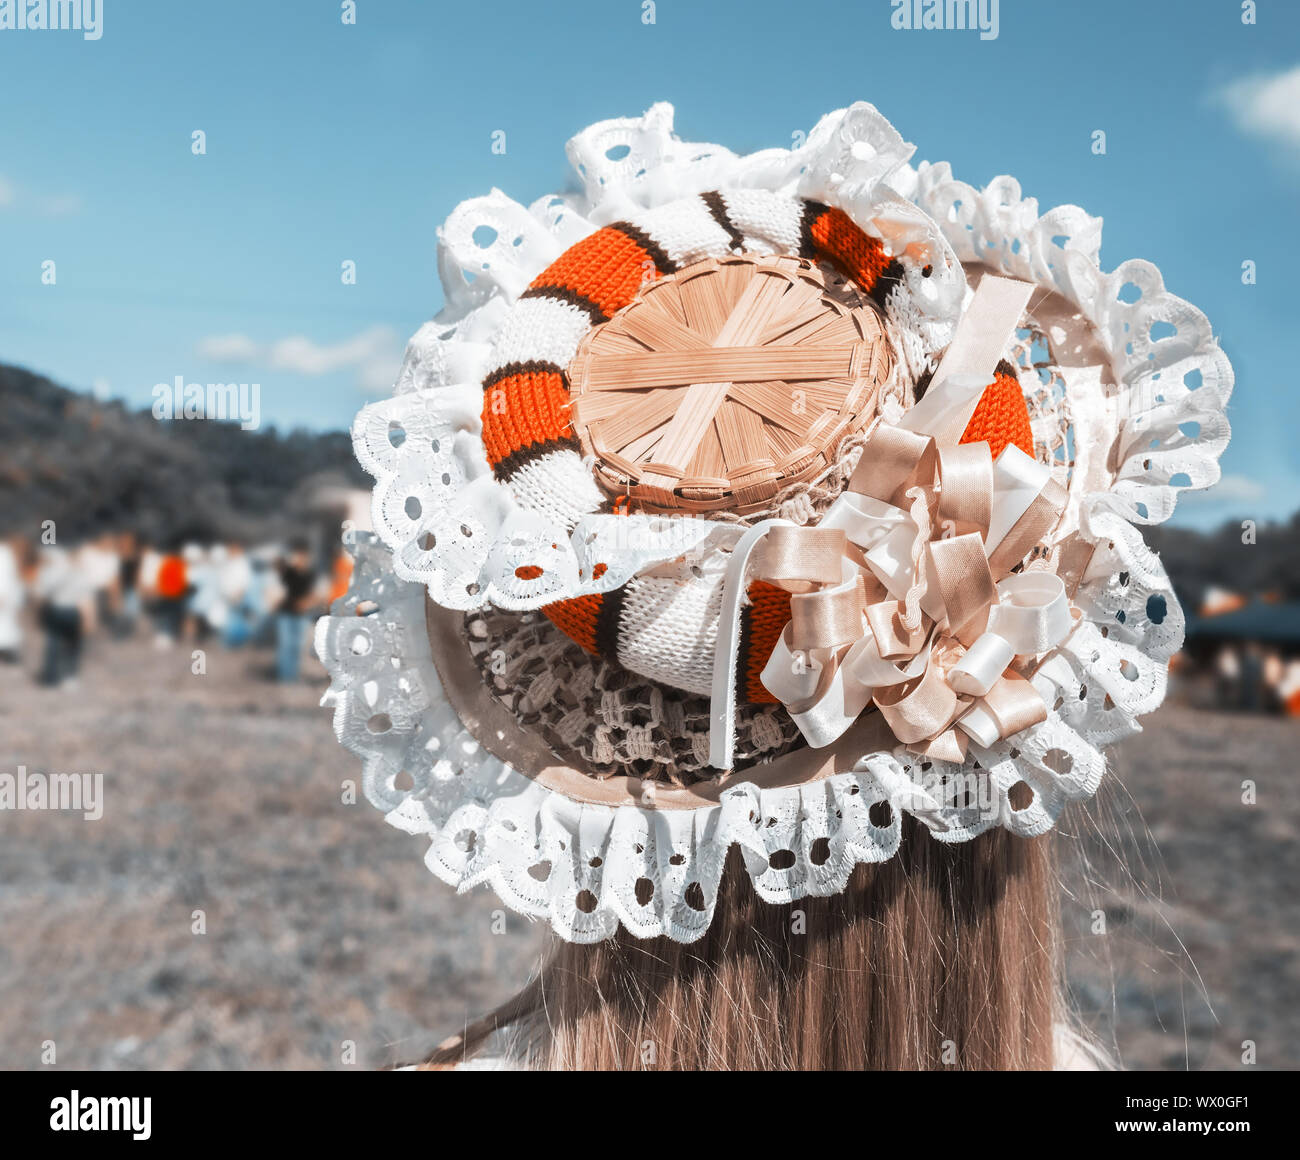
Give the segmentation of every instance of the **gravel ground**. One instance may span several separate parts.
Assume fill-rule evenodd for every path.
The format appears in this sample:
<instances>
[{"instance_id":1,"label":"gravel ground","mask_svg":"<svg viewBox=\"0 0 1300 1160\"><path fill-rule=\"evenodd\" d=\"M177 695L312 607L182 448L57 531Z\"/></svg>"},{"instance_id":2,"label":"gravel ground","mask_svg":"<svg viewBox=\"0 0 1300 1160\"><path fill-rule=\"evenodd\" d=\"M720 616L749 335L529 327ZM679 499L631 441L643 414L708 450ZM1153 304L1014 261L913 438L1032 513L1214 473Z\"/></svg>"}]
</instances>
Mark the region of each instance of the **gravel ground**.
<instances>
[{"instance_id":1,"label":"gravel ground","mask_svg":"<svg viewBox=\"0 0 1300 1160\"><path fill-rule=\"evenodd\" d=\"M209 650L206 675L192 675L189 646L159 653L144 641L96 641L89 648L80 692L39 690L29 678L36 659L0 668L0 771L103 772L106 813L96 822L53 812L0 813L0 1067L37 1068L50 1040L60 1068L370 1068L416 1059L470 1016L506 998L523 980L543 941L540 928L502 910L487 892L458 900L422 867L421 841L391 830L368 804L343 805L343 785L357 773L318 706L325 673L312 660L300 686L282 688L266 681L267 655ZM1295 779L1300 728L1281 721L1170 708L1149 719L1147 732L1120 747L1116 780L1098 806L1068 815L1063 844L1070 981L1085 1016L1131 1068L1240 1067L1243 1040L1256 1043L1260 1067L1295 1067L1298 1059L1296 848L1300 795ZM1241 805L1241 782L1256 780L1259 805ZM1107 934L1093 933L1095 910L1104 912ZM1112 854L1116 848L1133 870L1127 879Z\"/></svg>"}]
</instances>

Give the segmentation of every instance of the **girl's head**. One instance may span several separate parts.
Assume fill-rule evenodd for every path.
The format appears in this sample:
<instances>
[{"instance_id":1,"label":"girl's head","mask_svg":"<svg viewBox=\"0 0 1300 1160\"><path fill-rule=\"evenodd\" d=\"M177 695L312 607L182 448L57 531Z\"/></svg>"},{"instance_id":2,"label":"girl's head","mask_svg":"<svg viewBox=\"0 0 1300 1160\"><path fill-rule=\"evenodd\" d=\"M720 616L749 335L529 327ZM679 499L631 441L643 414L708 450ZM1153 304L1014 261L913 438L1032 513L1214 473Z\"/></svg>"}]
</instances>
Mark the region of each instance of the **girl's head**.
<instances>
[{"instance_id":1,"label":"girl's head","mask_svg":"<svg viewBox=\"0 0 1300 1160\"><path fill-rule=\"evenodd\" d=\"M857 867L844 893L774 906L758 898L737 850L727 860L713 923L702 939L686 945L664 938L641 940L622 932L592 946L559 942L524 992L433 1054L430 1065L447 1067L482 1050L497 1031L496 1047L520 1063L547 1069L1017 1069L1053 1067L1054 1029L1061 1015L1057 984L1059 937L1051 837L1025 840L998 829L965 844L945 845L907 818L900 850L890 861Z\"/></svg>"},{"instance_id":2,"label":"girl's head","mask_svg":"<svg viewBox=\"0 0 1300 1160\"><path fill-rule=\"evenodd\" d=\"M796 148L745 155L675 137L670 106L591 126L568 143L582 191L518 204L499 191L461 204L438 233L447 309L413 339L394 396L363 410L352 431L359 460L375 475L374 537L356 536L353 585L316 632L340 740L364 758L366 796L399 828L428 837L427 865L460 891L489 883L513 909L548 922L563 942L521 996L439 1057L464 1055L491 1029L512 1028L532 1061L546 1066L1045 1066L1052 1062L1058 942L1048 835L1066 809L1095 795L1107 768L1104 750L1159 704L1183 623L1171 583L1138 527L1170 515L1179 491L1215 480L1233 374L1206 321L1144 262L1100 269L1100 223L1072 205L1040 212L1009 176L977 191L940 163L909 166L913 148L871 104L859 103L825 116Z\"/></svg>"}]
</instances>

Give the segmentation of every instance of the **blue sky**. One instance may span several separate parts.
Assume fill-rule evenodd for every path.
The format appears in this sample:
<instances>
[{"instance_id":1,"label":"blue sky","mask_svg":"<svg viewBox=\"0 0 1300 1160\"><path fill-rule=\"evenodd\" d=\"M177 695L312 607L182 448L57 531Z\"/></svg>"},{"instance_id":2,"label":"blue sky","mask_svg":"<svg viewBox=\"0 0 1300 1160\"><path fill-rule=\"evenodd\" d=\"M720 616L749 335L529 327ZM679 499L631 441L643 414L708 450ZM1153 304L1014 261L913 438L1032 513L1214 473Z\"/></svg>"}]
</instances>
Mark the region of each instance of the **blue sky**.
<instances>
[{"instance_id":1,"label":"blue sky","mask_svg":"<svg viewBox=\"0 0 1300 1160\"><path fill-rule=\"evenodd\" d=\"M1206 311L1237 371L1233 432L1219 495L1180 504L1180 523L1281 516L1297 507L1296 280L1300 257L1300 3L1260 0L1257 25L1243 25L1239 0L1000 0L998 38L984 42L976 32L892 30L890 0L778 3L761 0L658 0L654 25L643 24L641 0L580 0L459 3L358 0L355 27L340 22L340 0L103 1L102 38L88 42L75 32L0 31L0 359L145 407L157 382L259 380L265 421L335 429L394 378L405 338L440 307L434 231L458 201L497 186L523 203L569 182L564 140L594 119L639 113L658 99L675 103L679 134L743 150L788 144L823 113L861 98L877 104L925 159L951 161L958 177L977 185L1011 172L1043 207L1071 201L1104 218L1103 266L1140 256L1158 263L1170 288ZM233 335L249 361L238 369L209 356ZM1090 133L1106 130L1108 154L1092 155ZM357 285L340 283L341 261L357 262ZM1258 262L1258 284L1241 284L1244 259ZM56 261L57 284L41 285L41 262ZM206 132L207 155L190 152L194 129ZM490 149L496 129L507 131L506 154Z\"/></svg>"}]
</instances>

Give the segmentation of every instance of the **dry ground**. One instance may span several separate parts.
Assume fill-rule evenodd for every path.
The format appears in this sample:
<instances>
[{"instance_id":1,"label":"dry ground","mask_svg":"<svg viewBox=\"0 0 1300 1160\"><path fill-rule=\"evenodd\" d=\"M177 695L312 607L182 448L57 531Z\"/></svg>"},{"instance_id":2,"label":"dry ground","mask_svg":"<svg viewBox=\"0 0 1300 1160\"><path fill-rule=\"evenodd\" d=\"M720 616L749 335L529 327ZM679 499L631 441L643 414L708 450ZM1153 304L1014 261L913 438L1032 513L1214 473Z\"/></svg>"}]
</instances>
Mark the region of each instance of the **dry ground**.
<instances>
[{"instance_id":1,"label":"dry ground","mask_svg":"<svg viewBox=\"0 0 1300 1160\"><path fill-rule=\"evenodd\" d=\"M158 653L146 641L92 644L80 693L48 692L31 683L32 655L23 667L0 666L0 770L104 772L107 812L98 823L52 813L0 813L0 1067L39 1067L43 1043L54 1040L58 1066L77 1068L326 1068L342 1066L345 1042L356 1043L357 1064L366 1068L412 1059L519 985L542 944L542 931L512 915L503 934L490 933L496 901L485 893L458 900L423 869L421 841L389 829L367 804L343 806L340 786L357 772L317 706L325 675L312 661L301 686L282 689L264 680L265 654L209 651L207 675L191 675L189 647ZM1120 751L1117 771L1131 798L1113 790L1100 810L1140 883L1125 882L1077 810L1064 840L1071 979L1083 1010L1133 1068L1239 1067L1242 1040L1255 1041L1261 1066L1295 1067L1300 1037L1295 886L1300 805L1296 776L1300 729L1285 722L1169 708ZM1244 778L1258 781L1259 806L1239 802ZM1089 885L1080 869L1085 854L1106 882ZM1108 934L1091 933L1093 908L1106 911ZM1153 833L1165 866L1156 865L1143 825ZM194 911L203 911L207 933L193 934Z\"/></svg>"}]
</instances>

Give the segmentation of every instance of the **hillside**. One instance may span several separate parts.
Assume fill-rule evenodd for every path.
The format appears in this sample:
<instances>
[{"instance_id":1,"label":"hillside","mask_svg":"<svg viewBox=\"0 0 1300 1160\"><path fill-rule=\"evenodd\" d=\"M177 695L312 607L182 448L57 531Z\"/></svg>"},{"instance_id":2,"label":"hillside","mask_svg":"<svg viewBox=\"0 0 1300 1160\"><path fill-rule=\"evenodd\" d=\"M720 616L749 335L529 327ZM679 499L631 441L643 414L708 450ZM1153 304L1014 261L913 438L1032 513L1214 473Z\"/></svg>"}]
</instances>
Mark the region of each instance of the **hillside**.
<instances>
[{"instance_id":1,"label":"hillside","mask_svg":"<svg viewBox=\"0 0 1300 1160\"><path fill-rule=\"evenodd\" d=\"M118 402L100 402L17 367L0 366L0 534L19 533L36 538L44 520L55 520L62 540L110 529L133 530L151 542L162 543L176 537L196 540L277 538L292 531L300 516L305 482L326 481L367 488L370 479L353 460L348 434L241 430L237 424L205 421L158 422L148 410L132 411Z\"/></svg>"}]
</instances>

